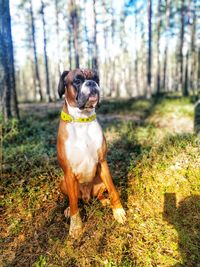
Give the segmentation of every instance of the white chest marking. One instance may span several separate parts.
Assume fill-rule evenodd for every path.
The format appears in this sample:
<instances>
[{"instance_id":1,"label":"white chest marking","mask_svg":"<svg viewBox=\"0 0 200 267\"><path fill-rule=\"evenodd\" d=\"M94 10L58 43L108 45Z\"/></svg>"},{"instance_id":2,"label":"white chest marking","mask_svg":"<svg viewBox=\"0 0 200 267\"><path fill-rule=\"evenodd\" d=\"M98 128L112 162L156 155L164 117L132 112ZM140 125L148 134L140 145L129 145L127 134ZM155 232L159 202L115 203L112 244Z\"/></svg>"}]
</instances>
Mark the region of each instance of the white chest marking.
<instances>
[{"instance_id":1,"label":"white chest marking","mask_svg":"<svg viewBox=\"0 0 200 267\"><path fill-rule=\"evenodd\" d=\"M68 134L68 138L66 142L65 141L65 146L67 157L73 172L76 175L81 174L82 178L78 181L81 183L91 182L94 177L96 171L96 167L98 162L98 149L100 149L102 145L103 140L103 136L101 128L98 122L96 120L89 123L68 123L66 126Z\"/></svg>"}]
</instances>

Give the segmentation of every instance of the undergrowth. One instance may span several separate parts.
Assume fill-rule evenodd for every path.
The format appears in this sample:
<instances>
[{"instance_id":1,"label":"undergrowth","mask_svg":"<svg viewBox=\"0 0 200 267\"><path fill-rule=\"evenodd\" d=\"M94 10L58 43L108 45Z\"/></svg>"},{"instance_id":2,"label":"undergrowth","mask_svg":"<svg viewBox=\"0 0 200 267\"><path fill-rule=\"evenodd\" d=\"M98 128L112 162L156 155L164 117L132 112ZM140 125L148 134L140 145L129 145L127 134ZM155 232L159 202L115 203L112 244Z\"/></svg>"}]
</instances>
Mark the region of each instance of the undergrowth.
<instances>
[{"instance_id":1,"label":"undergrowth","mask_svg":"<svg viewBox=\"0 0 200 267\"><path fill-rule=\"evenodd\" d=\"M104 266L108 267L151 266L200 266L200 167L199 152L200 139L192 133L193 117L193 106L188 99L171 99L155 101L139 100L104 101L99 111L109 118L109 113L118 114L141 114L141 121L128 120L108 121L101 121L108 143L108 161L114 181L121 195L122 201L127 213L127 223L123 226L116 223L113 218L111 209L102 207L95 198L90 204L79 203L84 224L84 232L80 240L74 241L68 237L69 221L65 219L63 213L68 201L59 193L59 182L62 176L62 172L58 166L56 158L56 135L59 117L59 112L50 112L41 116L34 115L30 116L28 112L23 114L21 121L12 120L3 127L3 169L1 206L2 204L1 224L2 238L1 265L9 267L20 266L48 266L52 267L69 266Z\"/></svg>"}]
</instances>

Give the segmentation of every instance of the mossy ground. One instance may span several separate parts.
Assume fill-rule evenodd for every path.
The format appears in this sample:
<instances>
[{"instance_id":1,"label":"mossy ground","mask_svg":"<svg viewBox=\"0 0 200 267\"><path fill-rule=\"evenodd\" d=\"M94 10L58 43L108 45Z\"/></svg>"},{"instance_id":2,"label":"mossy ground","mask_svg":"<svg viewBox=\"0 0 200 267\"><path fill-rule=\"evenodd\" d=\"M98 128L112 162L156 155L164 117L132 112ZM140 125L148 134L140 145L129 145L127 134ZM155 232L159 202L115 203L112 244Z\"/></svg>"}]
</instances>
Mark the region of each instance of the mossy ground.
<instances>
[{"instance_id":1,"label":"mossy ground","mask_svg":"<svg viewBox=\"0 0 200 267\"><path fill-rule=\"evenodd\" d=\"M3 164L2 181L1 246L1 265L9 267L16 266L47 266L51 267L70 266L119 266L123 267L136 266L200 266L200 142L199 137L193 134L193 105L188 99L174 98L151 100L120 100L104 101L98 113L104 114L99 117L109 144L108 161L116 185L121 195L122 201L127 213L127 225L120 225L113 220L111 208L103 208L95 198L89 205L80 202L80 208L84 224L84 233L79 241L70 239L68 235L69 221L65 219L63 213L68 201L59 193L59 182L62 176L62 172L57 163L56 156L56 135L60 109L30 112L26 108L23 112L21 121L12 120L3 128ZM113 119L113 114L118 115L117 119Z\"/></svg>"}]
</instances>

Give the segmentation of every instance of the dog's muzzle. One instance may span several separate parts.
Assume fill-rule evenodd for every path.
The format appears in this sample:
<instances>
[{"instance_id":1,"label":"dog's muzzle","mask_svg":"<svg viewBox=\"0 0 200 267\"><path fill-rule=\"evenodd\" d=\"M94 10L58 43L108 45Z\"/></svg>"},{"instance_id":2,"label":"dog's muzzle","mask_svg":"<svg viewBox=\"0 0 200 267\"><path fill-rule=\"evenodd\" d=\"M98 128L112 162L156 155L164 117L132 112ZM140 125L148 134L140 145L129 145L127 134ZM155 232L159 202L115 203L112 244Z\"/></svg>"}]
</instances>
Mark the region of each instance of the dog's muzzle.
<instances>
[{"instance_id":1,"label":"dog's muzzle","mask_svg":"<svg viewBox=\"0 0 200 267\"><path fill-rule=\"evenodd\" d=\"M95 81L91 80L86 80L83 84L77 98L78 107L79 109L92 108L90 109L95 108L99 101L99 87L97 83Z\"/></svg>"}]
</instances>

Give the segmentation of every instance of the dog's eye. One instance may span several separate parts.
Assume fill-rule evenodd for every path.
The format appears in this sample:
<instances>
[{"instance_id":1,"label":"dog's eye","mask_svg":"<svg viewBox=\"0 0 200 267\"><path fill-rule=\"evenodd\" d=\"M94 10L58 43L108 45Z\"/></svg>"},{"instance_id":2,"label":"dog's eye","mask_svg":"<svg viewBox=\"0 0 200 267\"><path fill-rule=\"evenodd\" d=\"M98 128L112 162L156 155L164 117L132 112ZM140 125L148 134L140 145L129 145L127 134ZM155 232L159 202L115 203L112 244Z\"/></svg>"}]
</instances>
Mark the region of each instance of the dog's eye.
<instances>
[{"instance_id":1,"label":"dog's eye","mask_svg":"<svg viewBox=\"0 0 200 267\"><path fill-rule=\"evenodd\" d=\"M73 82L74 84L79 85L83 82L79 79L75 79Z\"/></svg>"},{"instance_id":2,"label":"dog's eye","mask_svg":"<svg viewBox=\"0 0 200 267\"><path fill-rule=\"evenodd\" d=\"M77 77L73 80L73 84L75 87L79 87L84 81L84 78L79 76Z\"/></svg>"}]
</instances>

